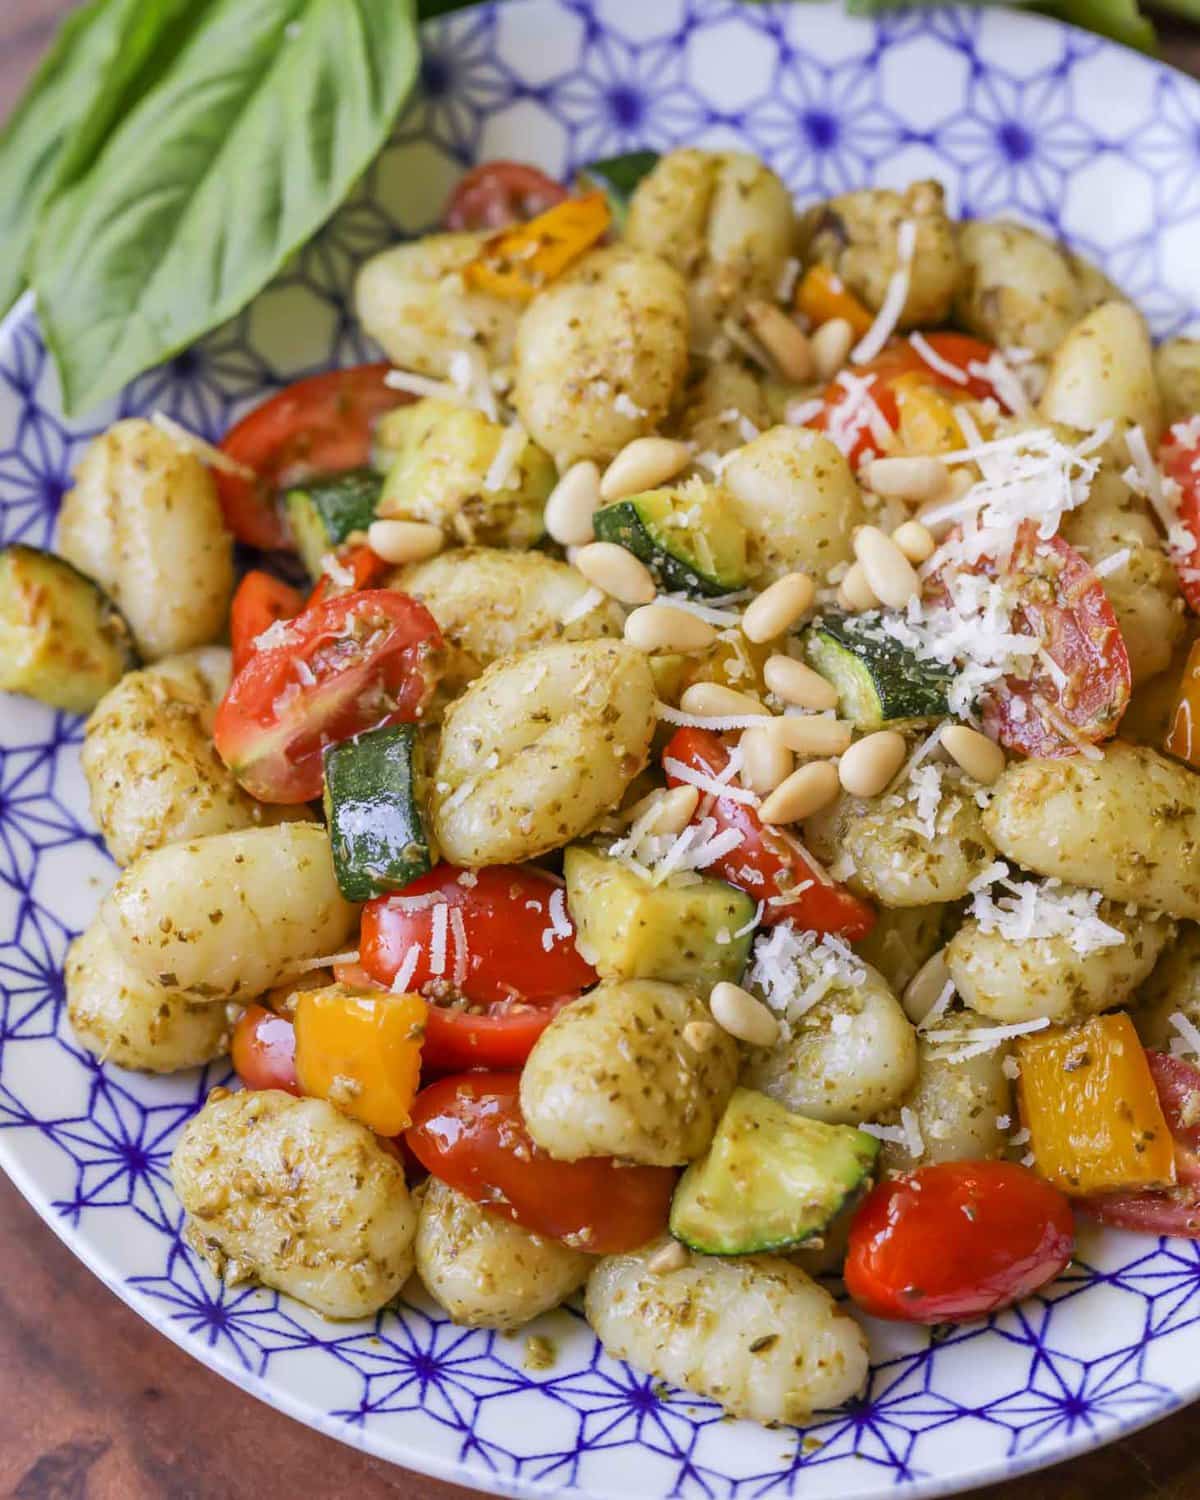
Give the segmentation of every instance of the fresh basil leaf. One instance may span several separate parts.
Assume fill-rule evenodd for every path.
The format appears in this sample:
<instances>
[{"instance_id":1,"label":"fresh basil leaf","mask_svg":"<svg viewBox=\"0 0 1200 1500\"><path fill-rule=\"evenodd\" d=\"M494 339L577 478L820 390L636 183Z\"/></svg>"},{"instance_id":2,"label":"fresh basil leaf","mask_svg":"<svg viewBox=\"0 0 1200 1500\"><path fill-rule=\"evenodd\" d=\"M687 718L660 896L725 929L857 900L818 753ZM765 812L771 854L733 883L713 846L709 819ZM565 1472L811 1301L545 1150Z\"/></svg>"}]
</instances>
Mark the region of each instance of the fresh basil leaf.
<instances>
[{"instance_id":1,"label":"fresh basil leaf","mask_svg":"<svg viewBox=\"0 0 1200 1500\"><path fill-rule=\"evenodd\" d=\"M32 265L43 328L57 361L68 412L91 406L239 311L332 214L382 145L418 68L414 0L214 0L162 76L110 136L88 172L49 204L38 233Z\"/></svg>"},{"instance_id":2,"label":"fresh basil leaf","mask_svg":"<svg viewBox=\"0 0 1200 1500\"><path fill-rule=\"evenodd\" d=\"M1046 14L1145 52L1155 53L1157 40L1154 25L1139 9L1138 0L1044 0L1035 7Z\"/></svg>"},{"instance_id":3,"label":"fresh basil leaf","mask_svg":"<svg viewBox=\"0 0 1200 1500\"><path fill-rule=\"evenodd\" d=\"M34 237L38 215L55 191L84 170L124 109L160 42L182 15L199 8L188 0L93 0L66 19L10 120L0 133L0 241L5 247L0 263L0 314L9 306L24 286L27 253Z\"/></svg>"},{"instance_id":4,"label":"fresh basil leaf","mask_svg":"<svg viewBox=\"0 0 1200 1500\"><path fill-rule=\"evenodd\" d=\"M423 20L438 16L469 7L480 2L478 0L417 0L418 17Z\"/></svg>"}]
</instances>

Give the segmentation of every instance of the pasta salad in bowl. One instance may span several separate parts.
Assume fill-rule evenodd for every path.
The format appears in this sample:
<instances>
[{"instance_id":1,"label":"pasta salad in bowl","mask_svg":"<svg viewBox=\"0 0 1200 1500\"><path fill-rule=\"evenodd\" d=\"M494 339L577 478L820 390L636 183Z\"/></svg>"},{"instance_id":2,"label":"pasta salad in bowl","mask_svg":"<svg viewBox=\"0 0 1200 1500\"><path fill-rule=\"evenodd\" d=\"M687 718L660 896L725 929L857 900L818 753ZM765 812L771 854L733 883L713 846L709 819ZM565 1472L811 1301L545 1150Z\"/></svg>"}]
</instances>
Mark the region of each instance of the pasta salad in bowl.
<instances>
[{"instance_id":1,"label":"pasta salad in bowl","mask_svg":"<svg viewBox=\"0 0 1200 1500\"><path fill-rule=\"evenodd\" d=\"M52 548L15 541L0 551L0 686L85 719L80 758L92 819L120 874L66 954L65 1003L74 1048L105 1066L153 1076L230 1063L173 1138L168 1171L183 1246L229 1289L260 1286L337 1327L418 1296L455 1326L526 1338L527 1361L554 1363L544 1316L567 1305L614 1360L735 1418L794 1426L860 1401L881 1325L953 1330L1058 1294L1082 1233L1200 1238L1200 877L1200 630L1200 340L1152 342L1142 311L1100 268L1045 233L1008 218L956 219L934 178L798 201L770 165L748 150L687 145L595 159L561 182L525 162L486 161L457 182L436 229L368 257L354 280L353 316L375 359L304 375L207 437L163 411L123 416L90 437L62 503Z\"/></svg>"}]
</instances>

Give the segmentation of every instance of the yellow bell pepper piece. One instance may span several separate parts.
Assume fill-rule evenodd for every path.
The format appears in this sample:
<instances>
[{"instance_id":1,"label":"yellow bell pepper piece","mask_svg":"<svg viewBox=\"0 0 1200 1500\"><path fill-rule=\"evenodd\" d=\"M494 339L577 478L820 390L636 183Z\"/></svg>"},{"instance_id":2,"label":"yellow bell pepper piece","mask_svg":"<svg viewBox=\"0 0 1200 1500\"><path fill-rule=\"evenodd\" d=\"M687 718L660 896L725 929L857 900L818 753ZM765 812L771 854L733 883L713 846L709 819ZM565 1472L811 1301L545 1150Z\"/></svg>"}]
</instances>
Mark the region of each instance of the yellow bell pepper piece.
<instances>
[{"instance_id":1,"label":"yellow bell pepper piece","mask_svg":"<svg viewBox=\"0 0 1200 1500\"><path fill-rule=\"evenodd\" d=\"M955 415L953 403L930 384L923 372L916 371L898 377L892 382L898 413L896 448L906 454L933 456L957 451L967 446Z\"/></svg>"},{"instance_id":2,"label":"yellow bell pepper piece","mask_svg":"<svg viewBox=\"0 0 1200 1500\"><path fill-rule=\"evenodd\" d=\"M527 301L566 270L580 256L603 237L611 222L611 212L605 195L600 191L564 200L528 222L501 231L487 240L478 254L464 269L465 280L475 289L509 300Z\"/></svg>"},{"instance_id":3,"label":"yellow bell pepper piece","mask_svg":"<svg viewBox=\"0 0 1200 1500\"><path fill-rule=\"evenodd\" d=\"M805 316L814 327L838 317L844 318L851 326L856 336L860 337L868 331L874 320L870 312L853 293L848 290L834 272L824 265L814 264L808 268L798 285L794 299L795 310Z\"/></svg>"},{"instance_id":4,"label":"yellow bell pepper piece","mask_svg":"<svg viewBox=\"0 0 1200 1500\"><path fill-rule=\"evenodd\" d=\"M1177 690L1170 725L1164 744L1167 753L1180 759L1192 766L1200 769L1200 640L1191 646Z\"/></svg>"},{"instance_id":5,"label":"yellow bell pepper piece","mask_svg":"<svg viewBox=\"0 0 1200 1500\"><path fill-rule=\"evenodd\" d=\"M1071 1196L1165 1188L1175 1184L1174 1145L1141 1044L1129 1015L1117 1012L1098 1016L1079 1026L1050 1028L1021 1037L1016 1045L1020 1067L1019 1099L1022 1121L1029 1131L1036 1172Z\"/></svg>"},{"instance_id":6,"label":"yellow bell pepper piece","mask_svg":"<svg viewBox=\"0 0 1200 1500\"><path fill-rule=\"evenodd\" d=\"M419 1084L421 1050L427 1012L426 1002L419 995L367 992L336 984L299 994L294 1012L296 1072L302 1093L324 1099L384 1137L396 1136L410 1123L410 1112Z\"/></svg>"}]
</instances>

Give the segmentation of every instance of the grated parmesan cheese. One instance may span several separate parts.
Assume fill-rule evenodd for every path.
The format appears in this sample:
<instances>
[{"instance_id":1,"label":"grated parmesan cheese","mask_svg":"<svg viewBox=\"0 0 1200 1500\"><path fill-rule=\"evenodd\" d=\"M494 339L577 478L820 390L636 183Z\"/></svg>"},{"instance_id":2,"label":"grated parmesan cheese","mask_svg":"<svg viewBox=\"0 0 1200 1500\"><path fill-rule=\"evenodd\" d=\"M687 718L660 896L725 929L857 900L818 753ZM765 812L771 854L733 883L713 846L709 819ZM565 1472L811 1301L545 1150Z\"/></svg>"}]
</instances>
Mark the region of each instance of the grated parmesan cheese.
<instances>
[{"instance_id":1,"label":"grated parmesan cheese","mask_svg":"<svg viewBox=\"0 0 1200 1500\"><path fill-rule=\"evenodd\" d=\"M925 1154L925 1144L915 1112L908 1106L903 1106L900 1112L900 1120L905 1144L911 1156L916 1160Z\"/></svg>"},{"instance_id":2,"label":"grated parmesan cheese","mask_svg":"<svg viewBox=\"0 0 1200 1500\"><path fill-rule=\"evenodd\" d=\"M210 467L248 481L255 481L257 476L254 470L238 461L160 410L155 410L151 417L152 424L175 442L178 447L202 460Z\"/></svg>"},{"instance_id":3,"label":"grated parmesan cheese","mask_svg":"<svg viewBox=\"0 0 1200 1500\"><path fill-rule=\"evenodd\" d=\"M1176 1011L1168 1019L1171 1026L1178 1035L1168 1044L1171 1055L1179 1057L1189 1055L1200 1057L1200 1029L1182 1012Z\"/></svg>"},{"instance_id":4,"label":"grated parmesan cheese","mask_svg":"<svg viewBox=\"0 0 1200 1500\"><path fill-rule=\"evenodd\" d=\"M391 984L391 992L397 994L407 993L421 954L421 949L419 943L413 943L408 948Z\"/></svg>"},{"instance_id":5,"label":"grated parmesan cheese","mask_svg":"<svg viewBox=\"0 0 1200 1500\"><path fill-rule=\"evenodd\" d=\"M818 935L811 931L798 930L790 921L775 926L756 940L750 965L744 981L780 1018L786 1036L791 1025L833 991L857 989L867 978L867 969L845 941L831 934Z\"/></svg>"},{"instance_id":6,"label":"grated parmesan cheese","mask_svg":"<svg viewBox=\"0 0 1200 1500\"><path fill-rule=\"evenodd\" d=\"M890 277L883 301L871 326L852 351L850 358L854 364L865 364L877 356L894 332L908 298L913 254L916 242L917 227L914 221L906 219L899 224L897 235L897 267Z\"/></svg>"},{"instance_id":7,"label":"grated parmesan cheese","mask_svg":"<svg viewBox=\"0 0 1200 1500\"><path fill-rule=\"evenodd\" d=\"M752 792L698 771L673 757L665 757L663 763L664 771L677 780L694 786L713 797L728 799L745 805L757 807L761 800Z\"/></svg>"},{"instance_id":8,"label":"grated parmesan cheese","mask_svg":"<svg viewBox=\"0 0 1200 1500\"><path fill-rule=\"evenodd\" d=\"M433 917L430 947L430 970L433 975L441 976L445 970L448 943L449 909L446 903L433 907Z\"/></svg>"},{"instance_id":9,"label":"grated parmesan cheese","mask_svg":"<svg viewBox=\"0 0 1200 1500\"><path fill-rule=\"evenodd\" d=\"M953 1062L968 1060L998 1047L1005 1041L1043 1029L1051 1024L1049 1018L1043 1017L1032 1021L993 1026L955 1027L930 1030L924 1033L926 1040L936 1045L951 1049L938 1054L943 1060Z\"/></svg>"},{"instance_id":10,"label":"grated parmesan cheese","mask_svg":"<svg viewBox=\"0 0 1200 1500\"><path fill-rule=\"evenodd\" d=\"M505 429L495 455L486 472L483 481L483 489L492 494L512 487L514 480L514 472L528 441L528 434L518 422Z\"/></svg>"},{"instance_id":11,"label":"grated parmesan cheese","mask_svg":"<svg viewBox=\"0 0 1200 1500\"><path fill-rule=\"evenodd\" d=\"M450 921L454 952L454 966L452 976L452 983L461 990L467 978L469 954L465 922L462 911L458 906L450 908Z\"/></svg>"},{"instance_id":12,"label":"grated parmesan cheese","mask_svg":"<svg viewBox=\"0 0 1200 1500\"><path fill-rule=\"evenodd\" d=\"M927 366L955 384L964 386L968 384L968 376L960 367L940 356L920 331L909 335L909 344Z\"/></svg>"},{"instance_id":13,"label":"grated parmesan cheese","mask_svg":"<svg viewBox=\"0 0 1200 1500\"><path fill-rule=\"evenodd\" d=\"M1005 893L998 896L972 882L973 894L969 910L984 933L997 933L1006 940L1017 942L1056 937L1065 937L1073 950L1081 956L1126 942L1125 933L1099 918L1100 893L1075 887L1062 887L1056 880L1015 882L1005 867L1003 874L995 877L994 882ZM985 874L996 872L995 863Z\"/></svg>"},{"instance_id":14,"label":"grated parmesan cheese","mask_svg":"<svg viewBox=\"0 0 1200 1500\"><path fill-rule=\"evenodd\" d=\"M565 610L559 618L559 622L563 625L569 625L583 618L604 603L606 597L603 591L595 587L589 587L578 599Z\"/></svg>"}]
</instances>

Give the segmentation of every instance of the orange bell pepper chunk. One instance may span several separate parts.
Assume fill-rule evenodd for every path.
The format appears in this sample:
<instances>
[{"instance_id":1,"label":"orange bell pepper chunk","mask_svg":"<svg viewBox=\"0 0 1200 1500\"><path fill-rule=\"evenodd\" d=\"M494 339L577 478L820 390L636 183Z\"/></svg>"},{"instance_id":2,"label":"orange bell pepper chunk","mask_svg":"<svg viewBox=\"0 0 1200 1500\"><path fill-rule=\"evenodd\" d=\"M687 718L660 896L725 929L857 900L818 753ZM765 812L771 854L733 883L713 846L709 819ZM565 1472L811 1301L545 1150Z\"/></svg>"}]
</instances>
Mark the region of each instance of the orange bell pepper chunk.
<instances>
[{"instance_id":1,"label":"orange bell pepper chunk","mask_svg":"<svg viewBox=\"0 0 1200 1500\"><path fill-rule=\"evenodd\" d=\"M1035 1171L1073 1197L1171 1187L1176 1181L1174 1144L1142 1046L1129 1015L1116 1012L1095 1017L1080 1026L1051 1028L1019 1038L1017 1049L1020 1068L1019 1099L1022 1121L1029 1131Z\"/></svg>"},{"instance_id":2,"label":"orange bell pepper chunk","mask_svg":"<svg viewBox=\"0 0 1200 1500\"><path fill-rule=\"evenodd\" d=\"M471 287L506 299L528 301L602 238L611 223L611 213L605 193L597 192L566 199L529 221L500 231L485 242L477 256L464 269L465 280Z\"/></svg>"},{"instance_id":3,"label":"orange bell pepper chunk","mask_svg":"<svg viewBox=\"0 0 1200 1500\"><path fill-rule=\"evenodd\" d=\"M947 396L931 386L923 372L915 371L896 377L891 384L897 405L898 421L895 444L902 453L934 456L959 450L967 445L954 411L954 404Z\"/></svg>"},{"instance_id":4,"label":"orange bell pepper chunk","mask_svg":"<svg viewBox=\"0 0 1200 1500\"><path fill-rule=\"evenodd\" d=\"M427 1012L426 1002L416 994L395 995L335 984L299 994L294 1013L296 1074L303 1094L324 1099L386 1138L399 1134L410 1122L410 1110L419 1085L421 1051Z\"/></svg>"},{"instance_id":5,"label":"orange bell pepper chunk","mask_svg":"<svg viewBox=\"0 0 1200 1500\"><path fill-rule=\"evenodd\" d=\"M1192 645L1177 689L1171 722L1164 744L1165 752L1200 770L1200 640Z\"/></svg>"},{"instance_id":6,"label":"orange bell pepper chunk","mask_svg":"<svg viewBox=\"0 0 1200 1500\"><path fill-rule=\"evenodd\" d=\"M874 320L871 313L828 267L815 263L807 269L798 285L794 300L795 310L805 316L814 327L838 317L844 318L851 326L856 336L861 337L870 329Z\"/></svg>"}]
</instances>

